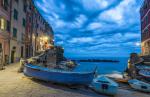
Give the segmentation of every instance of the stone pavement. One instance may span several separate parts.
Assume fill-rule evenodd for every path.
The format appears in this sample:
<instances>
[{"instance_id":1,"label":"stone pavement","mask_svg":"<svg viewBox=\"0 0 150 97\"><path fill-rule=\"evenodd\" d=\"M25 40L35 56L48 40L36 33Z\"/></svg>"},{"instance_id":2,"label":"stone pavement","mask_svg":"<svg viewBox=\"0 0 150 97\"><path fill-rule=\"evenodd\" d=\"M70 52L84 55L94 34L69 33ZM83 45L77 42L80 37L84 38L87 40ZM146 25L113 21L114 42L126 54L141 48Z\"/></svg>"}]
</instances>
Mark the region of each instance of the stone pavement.
<instances>
[{"instance_id":1,"label":"stone pavement","mask_svg":"<svg viewBox=\"0 0 150 97\"><path fill-rule=\"evenodd\" d=\"M89 90L83 89L71 89L67 87L54 84L46 82L33 79L25 77L22 73L17 73L17 69L19 68L19 63L15 63L17 64L12 64L8 66L7 66L5 70L0 71L0 97L109 97L107 96L101 95ZM115 96L118 97L149 97L149 94L146 94L139 92L124 90L119 90L118 95Z\"/></svg>"}]
</instances>

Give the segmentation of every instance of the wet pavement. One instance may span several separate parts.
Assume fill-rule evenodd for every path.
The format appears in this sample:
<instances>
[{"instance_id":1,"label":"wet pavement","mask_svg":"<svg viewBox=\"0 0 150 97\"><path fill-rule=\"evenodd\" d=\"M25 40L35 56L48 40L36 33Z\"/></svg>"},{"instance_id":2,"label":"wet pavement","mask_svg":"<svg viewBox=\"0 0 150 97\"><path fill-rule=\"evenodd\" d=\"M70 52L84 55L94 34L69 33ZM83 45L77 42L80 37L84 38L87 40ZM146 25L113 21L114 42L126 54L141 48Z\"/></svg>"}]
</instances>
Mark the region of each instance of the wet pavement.
<instances>
[{"instance_id":1,"label":"wet pavement","mask_svg":"<svg viewBox=\"0 0 150 97\"><path fill-rule=\"evenodd\" d=\"M18 73L17 71L19 67L19 63L14 63L16 64L12 64L6 67L5 66L5 70L0 71L0 97L110 97L108 96L102 95L94 92L88 89L82 88L74 89L70 89L69 87L56 84L51 84L53 83L37 80L30 78L29 78L25 76L21 73ZM128 90L119 89L118 94L117 93L116 97L149 97L150 94L148 94L140 92Z\"/></svg>"}]
</instances>

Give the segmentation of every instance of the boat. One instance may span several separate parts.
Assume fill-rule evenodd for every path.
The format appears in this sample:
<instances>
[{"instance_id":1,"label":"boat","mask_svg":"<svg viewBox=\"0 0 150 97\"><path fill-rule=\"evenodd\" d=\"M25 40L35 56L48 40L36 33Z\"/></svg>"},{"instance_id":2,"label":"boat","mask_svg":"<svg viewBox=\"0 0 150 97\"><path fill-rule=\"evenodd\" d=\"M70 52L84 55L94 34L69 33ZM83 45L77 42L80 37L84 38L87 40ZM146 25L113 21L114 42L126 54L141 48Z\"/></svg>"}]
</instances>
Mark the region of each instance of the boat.
<instances>
[{"instance_id":1,"label":"boat","mask_svg":"<svg viewBox=\"0 0 150 97\"><path fill-rule=\"evenodd\" d=\"M150 63L150 62L145 62L143 63L149 65Z\"/></svg>"},{"instance_id":2,"label":"boat","mask_svg":"<svg viewBox=\"0 0 150 97\"><path fill-rule=\"evenodd\" d=\"M122 83L128 83L128 80L130 79L124 78L120 79L115 79L115 81Z\"/></svg>"},{"instance_id":3,"label":"boat","mask_svg":"<svg viewBox=\"0 0 150 97\"><path fill-rule=\"evenodd\" d=\"M113 96L117 94L118 88L118 84L112 80L107 77L103 76L97 76L99 77L95 78L90 86L91 88L100 93L109 95L113 95Z\"/></svg>"},{"instance_id":4,"label":"boat","mask_svg":"<svg viewBox=\"0 0 150 97\"><path fill-rule=\"evenodd\" d=\"M146 92L150 92L150 84L144 82L136 79L131 79L133 80L129 80L128 82L132 88L133 88L140 91Z\"/></svg>"},{"instance_id":5,"label":"boat","mask_svg":"<svg viewBox=\"0 0 150 97\"><path fill-rule=\"evenodd\" d=\"M26 64L24 68L24 75L38 79L42 80L47 81L58 83L70 85L89 85L92 81L94 77L95 71L89 72L77 72L77 71L75 72L62 70L56 69L51 69L44 67L31 64Z\"/></svg>"},{"instance_id":6,"label":"boat","mask_svg":"<svg viewBox=\"0 0 150 97\"><path fill-rule=\"evenodd\" d=\"M150 81L150 70L140 70L139 73L139 75L144 76L142 77L147 78L145 79Z\"/></svg>"},{"instance_id":7,"label":"boat","mask_svg":"<svg viewBox=\"0 0 150 97\"><path fill-rule=\"evenodd\" d=\"M150 66L142 65L137 65L136 68L140 70L150 70Z\"/></svg>"}]
</instances>

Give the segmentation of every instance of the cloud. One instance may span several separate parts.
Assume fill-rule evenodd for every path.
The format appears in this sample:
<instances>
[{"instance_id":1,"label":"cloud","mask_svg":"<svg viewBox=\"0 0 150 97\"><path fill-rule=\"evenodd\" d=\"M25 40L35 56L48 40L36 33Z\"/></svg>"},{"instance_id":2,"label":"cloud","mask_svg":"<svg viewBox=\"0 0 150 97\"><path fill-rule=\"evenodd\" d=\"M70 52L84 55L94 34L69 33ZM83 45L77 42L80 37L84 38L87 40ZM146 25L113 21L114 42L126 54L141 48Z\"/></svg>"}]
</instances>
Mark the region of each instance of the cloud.
<instances>
[{"instance_id":1,"label":"cloud","mask_svg":"<svg viewBox=\"0 0 150 97\"><path fill-rule=\"evenodd\" d=\"M132 10L135 14L135 10L134 6L136 2L134 1L136 0L122 0L122 2L117 6L111 9L104 12L105 13L100 14L99 19L102 19L108 21L114 22L121 25L122 24L125 22L125 18L126 14L132 14Z\"/></svg>"},{"instance_id":2,"label":"cloud","mask_svg":"<svg viewBox=\"0 0 150 97\"><path fill-rule=\"evenodd\" d=\"M87 26L87 30L91 30L100 29L102 26L100 22L94 22L92 23Z\"/></svg>"},{"instance_id":3,"label":"cloud","mask_svg":"<svg viewBox=\"0 0 150 97\"><path fill-rule=\"evenodd\" d=\"M63 41L59 41L55 43L58 45L63 45L65 43Z\"/></svg>"},{"instance_id":4,"label":"cloud","mask_svg":"<svg viewBox=\"0 0 150 97\"><path fill-rule=\"evenodd\" d=\"M142 3L138 0L58 0L56 3L56 0L35 0L35 3L40 12L44 17L52 26L53 29L55 34L55 44L63 46L65 49L65 55L68 56L82 55L87 56L98 56L102 55L111 56L117 55L120 56L127 56L132 52L140 52L140 48L139 44L141 35L140 32L140 20L139 9Z\"/></svg>"},{"instance_id":5,"label":"cloud","mask_svg":"<svg viewBox=\"0 0 150 97\"><path fill-rule=\"evenodd\" d=\"M81 14L74 20L76 21L72 23L75 24L76 27L78 28L82 27L83 24L86 20L87 22L87 17L85 15Z\"/></svg>"},{"instance_id":6,"label":"cloud","mask_svg":"<svg viewBox=\"0 0 150 97\"><path fill-rule=\"evenodd\" d=\"M88 37L81 37L77 38L73 38L70 40L68 41L71 43L87 43L95 41L92 39L94 38Z\"/></svg>"}]
</instances>

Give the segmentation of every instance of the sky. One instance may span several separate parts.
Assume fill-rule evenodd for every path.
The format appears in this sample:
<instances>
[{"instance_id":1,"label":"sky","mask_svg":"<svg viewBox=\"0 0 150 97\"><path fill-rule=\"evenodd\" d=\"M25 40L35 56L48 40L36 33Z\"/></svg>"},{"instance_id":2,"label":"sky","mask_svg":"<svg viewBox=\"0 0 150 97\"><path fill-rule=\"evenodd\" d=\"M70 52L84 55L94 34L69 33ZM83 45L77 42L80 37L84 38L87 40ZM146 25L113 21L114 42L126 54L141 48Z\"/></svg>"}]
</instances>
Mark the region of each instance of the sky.
<instances>
[{"instance_id":1,"label":"sky","mask_svg":"<svg viewBox=\"0 0 150 97\"><path fill-rule=\"evenodd\" d=\"M140 53L141 49L140 48L141 35L140 26L140 15L139 11L142 4L143 0L35 0L35 4L42 15L49 23L52 27L54 32L55 40L55 44L58 45L63 46L65 53L64 53L66 57L124 57L128 56L132 52Z\"/></svg>"}]
</instances>

